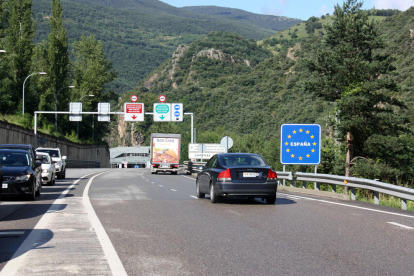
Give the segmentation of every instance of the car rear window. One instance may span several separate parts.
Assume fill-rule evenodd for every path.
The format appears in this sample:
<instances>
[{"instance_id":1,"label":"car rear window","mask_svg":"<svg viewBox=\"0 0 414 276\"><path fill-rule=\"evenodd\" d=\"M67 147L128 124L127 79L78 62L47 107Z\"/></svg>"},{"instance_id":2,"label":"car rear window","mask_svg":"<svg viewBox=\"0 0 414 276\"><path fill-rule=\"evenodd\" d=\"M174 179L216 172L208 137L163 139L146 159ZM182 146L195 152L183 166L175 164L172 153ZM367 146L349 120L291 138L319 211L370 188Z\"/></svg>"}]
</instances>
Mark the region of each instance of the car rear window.
<instances>
[{"instance_id":1,"label":"car rear window","mask_svg":"<svg viewBox=\"0 0 414 276\"><path fill-rule=\"evenodd\" d=\"M58 150L52 150L38 149L35 151L40 152L48 153L52 158L55 157L60 157L59 152Z\"/></svg>"},{"instance_id":2,"label":"car rear window","mask_svg":"<svg viewBox=\"0 0 414 276\"><path fill-rule=\"evenodd\" d=\"M222 156L220 163L222 163L224 167L244 166L267 166L267 164L261 156L253 155L233 155L229 156Z\"/></svg>"}]
</instances>

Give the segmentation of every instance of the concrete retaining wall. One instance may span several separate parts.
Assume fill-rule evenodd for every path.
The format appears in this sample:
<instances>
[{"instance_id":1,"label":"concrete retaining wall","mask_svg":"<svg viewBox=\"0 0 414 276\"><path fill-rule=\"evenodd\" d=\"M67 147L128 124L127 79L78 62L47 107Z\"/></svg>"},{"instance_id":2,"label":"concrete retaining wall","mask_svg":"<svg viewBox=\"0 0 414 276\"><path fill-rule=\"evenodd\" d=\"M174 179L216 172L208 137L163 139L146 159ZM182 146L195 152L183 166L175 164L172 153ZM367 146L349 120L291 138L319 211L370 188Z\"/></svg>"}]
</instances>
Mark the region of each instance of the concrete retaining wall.
<instances>
[{"instance_id":1,"label":"concrete retaining wall","mask_svg":"<svg viewBox=\"0 0 414 276\"><path fill-rule=\"evenodd\" d=\"M63 155L66 155L68 159L95 161L100 162L101 169L109 167L110 154L107 145L100 145L80 144L72 142L64 138L60 138L38 132L37 145L43 147L59 147ZM26 129L20 126L1 121L0 122L0 144L30 144L34 145L34 131L32 130ZM43 145L40 144L40 138L45 138L47 142Z\"/></svg>"}]
</instances>

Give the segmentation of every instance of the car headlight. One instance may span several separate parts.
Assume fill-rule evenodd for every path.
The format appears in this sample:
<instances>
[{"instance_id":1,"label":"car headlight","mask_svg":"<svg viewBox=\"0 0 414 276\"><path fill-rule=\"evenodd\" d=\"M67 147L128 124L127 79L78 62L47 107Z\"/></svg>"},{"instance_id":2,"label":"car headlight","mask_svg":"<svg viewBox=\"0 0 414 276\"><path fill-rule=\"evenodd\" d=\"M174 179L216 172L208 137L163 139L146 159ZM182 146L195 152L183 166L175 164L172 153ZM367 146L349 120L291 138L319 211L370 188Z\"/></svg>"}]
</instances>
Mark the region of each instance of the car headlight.
<instances>
[{"instance_id":1,"label":"car headlight","mask_svg":"<svg viewBox=\"0 0 414 276\"><path fill-rule=\"evenodd\" d=\"M19 176L16 177L16 181L27 181L29 180L31 175L29 174L25 175Z\"/></svg>"},{"instance_id":2,"label":"car headlight","mask_svg":"<svg viewBox=\"0 0 414 276\"><path fill-rule=\"evenodd\" d=\"M45 173L49 173L49 170L47 169L43 169L43 171L41 172Z\"/></svg>"},{"instance_id":3,"label":"car headlight","mask_svg":"<svg viewBox=\"0 0 414 276\"><path fill-rule=\"evenodd\" d=\"M62 165L62 163L60 162L56 162L55 166L57 167L61 167Z\"/></svg>"}]
</instances>

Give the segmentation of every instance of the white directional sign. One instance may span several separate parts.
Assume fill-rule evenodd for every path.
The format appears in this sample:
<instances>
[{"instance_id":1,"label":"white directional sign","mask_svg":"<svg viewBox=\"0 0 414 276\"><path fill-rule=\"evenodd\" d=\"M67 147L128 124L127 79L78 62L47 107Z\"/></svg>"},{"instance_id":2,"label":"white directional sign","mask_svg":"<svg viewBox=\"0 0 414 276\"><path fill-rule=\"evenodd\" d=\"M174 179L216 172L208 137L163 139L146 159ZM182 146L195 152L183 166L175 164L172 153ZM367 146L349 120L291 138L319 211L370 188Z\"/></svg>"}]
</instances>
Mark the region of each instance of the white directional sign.
<instances>
[{"instance_id":1,"label":"white directional sign","mask_svg":"<svg viewBox=\"0 0 414 276\"><path fill-rule=\"evenodd\" d=\"M124 106L124 121L144 121L144 104L142 103L125 103Z\"/></svg>"},{"instance_id":2,"label":"white directional sign","mask_svg":"<svg viewBox=\"0 0 414 276\"><path fill-rule=\"evenodd\" d=\"M110 112L110 103L98 103L98 112L104 114ZM105 121L109 122L110 120L110 115L98 115L98 121Z\"/></svg>"},{"instance_id":3,"label":"white directional sign","mask_svg":"<svg viewBox=\"0 0 414 276\"><path fill-rule=\"evenodd\" d=\"M189 159L209 159L216 154L226 152L226 150L219 144L189 144Z\"/></svg>"},{"instance_id":4,"label":"white directional sign","mask_svg":"<svg viewBox=\"0 0 414 276\"><path fill-rule=\"evenodd\" d=\"M171 117L171 121L180 122L184 121L183 120L183 115L184 111L183 108L183 104L181 103L173 103L171 104L172 112Z\"/></svg>"},{"instance_id":5,"label":"white directional sign","mask_svg":"<svg viewBox=\"0 0 414 276\"><path fill-rule=\"evenodd\" d=\"M156 122L166 122L171 121L171 104L169 103L154 103L153 106L153 120Z\"/></svg>"},{"instance_id":6,"label":"white directional sign","mask_svg":"<svg viewBox=\"0 0 414 276\"><path fill-rule=\"evenodd\" d=\"M78 113L82 112L82 103L80 102L70 102L70 112L73 112ZM70 115L69 117L70 121L82 121L82 115Z\"/></svg>"}]
</instances>

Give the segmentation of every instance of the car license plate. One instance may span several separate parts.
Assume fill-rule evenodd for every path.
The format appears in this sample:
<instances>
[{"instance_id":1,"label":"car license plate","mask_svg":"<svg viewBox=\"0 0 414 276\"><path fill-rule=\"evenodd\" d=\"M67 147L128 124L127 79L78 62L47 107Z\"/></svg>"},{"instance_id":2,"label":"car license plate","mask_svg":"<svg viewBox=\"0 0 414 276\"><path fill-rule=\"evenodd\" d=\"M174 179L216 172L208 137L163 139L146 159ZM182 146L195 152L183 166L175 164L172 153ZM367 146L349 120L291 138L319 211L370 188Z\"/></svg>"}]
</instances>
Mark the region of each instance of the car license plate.
<instances>
[{"instance_id":1,"label":"car license plate","mask_svg":"<svg viewBox=\"0 0 414 276\"><path fill-rule=\"evenodd\" d=\"M161 166L161 168L171 168L168 166Z\"/></svg>"},{"instance_id":2,"label":"car license plate","mask_svg":"<svg viewBox=\"0 0 414 276\"><path fill-rule=\"evenodd\" d=\"M2 188L8 188L8 184L6 183L2 183Z\"/></svg>"},{"instance_id":3,"label":"car license plate","mask_svg":"<svg viewBox=\"0 0 414 276\"><path fill-rule=\"evenodd\" d=\"M253 172L243 172L243 177L259 177L259 173Z\"/></svg>"}]
</instances>

